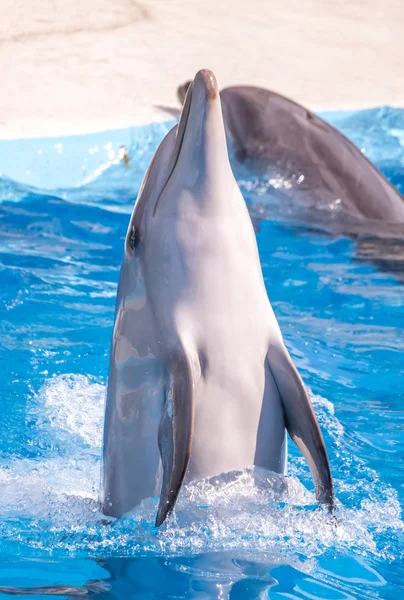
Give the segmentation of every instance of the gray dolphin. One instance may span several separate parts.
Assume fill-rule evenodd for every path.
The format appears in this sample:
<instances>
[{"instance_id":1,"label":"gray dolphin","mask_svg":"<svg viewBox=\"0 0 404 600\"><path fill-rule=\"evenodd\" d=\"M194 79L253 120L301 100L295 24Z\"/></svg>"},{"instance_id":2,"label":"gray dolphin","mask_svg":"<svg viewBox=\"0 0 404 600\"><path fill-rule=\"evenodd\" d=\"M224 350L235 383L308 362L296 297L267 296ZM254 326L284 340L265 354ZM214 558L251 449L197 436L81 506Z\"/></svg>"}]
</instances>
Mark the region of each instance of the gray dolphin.
<instances>
[{"instance_id":1,"label":"gray dolphin","mask_svg":"<svg viewBox=\"0 0 404 600\"><path fill-rule=\"evenodd\" d=\"M285 427L307 460L316 484L316 497L332 510L334 506L333 486L324 442L305 387L284 345L279 327L266 293L254 232L246 206L229 164L220 99L215 78L209 70L199 71L188 91L179 124L169 132L160 145L145 176L128 228L117 295L115 322L112 338L104 433L102 503L104 513L119 517L148 497L161 496L155 525L160 525L174 506L183 481L206 477L255 465L280 473L285 472L287 457Z\"/></svg>"},{"instance_id":2,"label":"gray dolphin","mask_svg":"<svg viewBox=\"0 0 404 600\"><path fill-rule=\"evenodd\" d=\"M390 235L401 237L404 223L404 200L397 190L363 154L360 150L341 133L306 108L276 93L262 88L246 86L236 86L224 89L220 92L226 131L234 147L236 159L241 162L249 161L259 169L271 169L293 184L283 193L296 196L299 191L299 199L312 207L337 209L334 214L343 214L342 225L340 219L333 217L333 229L355 233L365 231L380 235L380 222L392 224ZM177 95L182 103L189 83L178 88ZM330 220L329 210L324 219ZM347 215L353 218L347 221Z\"/></svg>"}]
</instances>

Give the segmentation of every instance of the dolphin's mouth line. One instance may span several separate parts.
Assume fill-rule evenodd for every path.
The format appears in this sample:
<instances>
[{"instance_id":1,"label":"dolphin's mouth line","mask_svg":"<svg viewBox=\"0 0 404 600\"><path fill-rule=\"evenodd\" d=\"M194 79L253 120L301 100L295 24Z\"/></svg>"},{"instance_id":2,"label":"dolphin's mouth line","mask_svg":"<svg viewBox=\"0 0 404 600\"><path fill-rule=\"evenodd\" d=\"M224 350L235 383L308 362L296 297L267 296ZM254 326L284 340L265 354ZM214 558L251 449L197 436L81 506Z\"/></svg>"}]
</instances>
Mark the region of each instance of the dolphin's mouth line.
<instances>
[{"instance_id":1,"label":"dolphin's mouth line","mask_svg":"<svg viewBox=\"0 0 404 600\"><path fill-rule=\"evenodd\" d=\"M192 84L189 88L188 94L186 100L180 120L177 126L177 135L175 145L173 152L175 155L173 161L173 165L169 172L166 182L162 188L157 201L154 208L153 216L155 216L160 200L161 196L163 192L167 186L174 172L178 162L180 156L189 117L192 99Z\"/></svg>"}]
</instances>

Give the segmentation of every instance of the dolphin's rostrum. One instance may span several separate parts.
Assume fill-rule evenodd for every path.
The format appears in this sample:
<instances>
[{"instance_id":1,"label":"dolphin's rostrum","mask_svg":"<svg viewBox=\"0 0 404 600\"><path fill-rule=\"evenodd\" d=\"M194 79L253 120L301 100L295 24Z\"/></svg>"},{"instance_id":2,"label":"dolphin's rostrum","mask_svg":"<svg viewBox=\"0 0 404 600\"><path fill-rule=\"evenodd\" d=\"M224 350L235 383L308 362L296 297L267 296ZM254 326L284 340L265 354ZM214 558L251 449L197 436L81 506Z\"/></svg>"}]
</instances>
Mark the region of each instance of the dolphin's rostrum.
<instances>
[{"instance_id":1,"label":"dolphin's rostrum","mask_svg":"<svg viewBox=\"0 0 404 600\"><path fill-rule=\"evenodd\" d=\"M173 508L183 481L206 477L255 465L280 473L285 472L287 456L285 427L308 461L315 482L318 500L333 510L334 496L329 464L322 436L307 393L284 345L280 330L266 293L253 229L247 209L229 164L220 99L215 78L211 71L201 70L188 89L180 122L161 143L146 174L128 229L117 296L115 323L111 345L110 365L104 433L102 506L106 514L119 516L129 511L147 497L160 496L156 525L160 525Z\"/></svg>"}]
</instances>

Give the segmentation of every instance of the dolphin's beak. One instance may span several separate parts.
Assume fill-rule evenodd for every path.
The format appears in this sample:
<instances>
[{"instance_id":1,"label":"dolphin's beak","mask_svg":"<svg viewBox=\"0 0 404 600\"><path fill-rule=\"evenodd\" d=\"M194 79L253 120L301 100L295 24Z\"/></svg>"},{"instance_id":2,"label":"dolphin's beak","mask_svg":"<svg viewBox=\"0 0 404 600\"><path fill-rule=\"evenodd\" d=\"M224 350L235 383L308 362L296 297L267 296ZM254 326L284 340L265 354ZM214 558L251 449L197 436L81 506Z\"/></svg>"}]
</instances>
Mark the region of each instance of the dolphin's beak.
<instances>
[{"instance_id":1,"label":"dolphin's beak","mask_svg":"<svg viewBox=\"0 0 404 600\"><path fill-rule=\"evenodd\" d=\"M193 81L189 85L186 92L185 100L179 123L177 129L176 140L172 155L172 169L170 169L170 177L174 170L179 158L181 151L188 124L191 119L193 123L204 120L208 108L219 95L217 83L215 76L209 69L203 69L198 72Z\"/></svg>"},{"instance_id":2,"label":"dolphin's beak","mask_svg":"<svg viewBox=\"0 0 404 600\"><path fill-rule=\"evenodd\" d=\"M214 100L218 94L218 89L217 82L215 76L212 71L207 69L203 69L198 72L195 77L193 83L194 88L197 89L200 94L205 94L208 101Z\"/></svg>"},{"instance_id":3,"label":"dolphin's beak","mask_svg":"<svg viewBox=\"0 0 404 600\"><path fill-rule=\"evenodd\" d=\"M184 144L188 145L184 153L188 162L192 160L193 151L206 149L206 137L205 132L207 119L211 108L216 108L216 112L220 114L219 118L222 125L223 135L223 140L225 140L219 93L215 76L210 70L204 69L198 72L193 80L189 85L187 89L183 108L177 128L175 140L167 171L167 177L155 206L154 210L154 214L156 214L161 196L173 175L184 149ZM218 107L214 106L218 103Z\"/></svg>"}]
</instances>

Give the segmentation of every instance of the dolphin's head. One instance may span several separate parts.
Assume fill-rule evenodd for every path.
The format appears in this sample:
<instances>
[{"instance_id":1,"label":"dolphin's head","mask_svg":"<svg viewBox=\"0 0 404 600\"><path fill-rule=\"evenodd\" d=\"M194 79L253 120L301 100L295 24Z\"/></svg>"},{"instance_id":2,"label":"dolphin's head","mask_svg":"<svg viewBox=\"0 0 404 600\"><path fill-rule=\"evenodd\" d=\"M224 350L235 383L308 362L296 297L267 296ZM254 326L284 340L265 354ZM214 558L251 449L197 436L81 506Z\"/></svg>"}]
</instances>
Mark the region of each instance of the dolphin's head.
<instances>
[{"instance_id":1,"label":"dolphin's head","mask_svg":"<svg viewBox=\"0 0 404 600\"><path fill-rule=\"evenodd\" d=\"M198 72L188 87L182 113L178 125L169 132L161 143L145 176L129 226L126 242L127 251L133 251L137 245L144 237L153 220L161 210L170 211L180 195L186 190L189 194L205 198L216 198L216 206L223 196L231 180L236 186L229 162L220 98L215 75L210 71L205 69Z\"/></svg>"}]
</instances>

